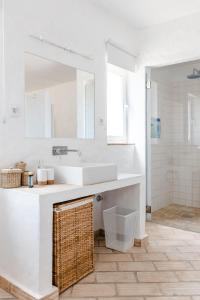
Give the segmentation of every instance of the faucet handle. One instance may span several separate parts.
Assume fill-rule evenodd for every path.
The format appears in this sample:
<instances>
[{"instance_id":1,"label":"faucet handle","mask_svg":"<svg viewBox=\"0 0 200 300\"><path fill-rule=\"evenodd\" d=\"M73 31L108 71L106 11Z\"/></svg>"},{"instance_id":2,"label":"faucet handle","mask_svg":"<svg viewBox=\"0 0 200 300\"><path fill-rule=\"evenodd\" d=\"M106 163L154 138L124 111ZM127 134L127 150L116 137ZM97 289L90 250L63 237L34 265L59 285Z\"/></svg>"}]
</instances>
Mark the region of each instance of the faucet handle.
<instances>
[{"instance_id":1,"label":"faucet handle","mask_svg":"<svg viewBox=\"0 0 200 300\"><path fill-rule=\"evenodd\" d=\"M62 155L67 155L68 149L68 147L66 146L53 146L52 149L52 154L53 156Z\"/></svg>"},{"instance_id":2,"label":"faucet handle","mask_svg":"<svg viewBox=\"0 0 200 300\"><path fill-rule=\"evenodd\" d=\"M69 151L70 152L74 152L78 153L79 156L81 156L81 152L79 150L75 149L68 149L68 147L66 146L53 146L52 149L52 154L53 156L62 155L67 155Z\"/></svg>"}]
</instances>

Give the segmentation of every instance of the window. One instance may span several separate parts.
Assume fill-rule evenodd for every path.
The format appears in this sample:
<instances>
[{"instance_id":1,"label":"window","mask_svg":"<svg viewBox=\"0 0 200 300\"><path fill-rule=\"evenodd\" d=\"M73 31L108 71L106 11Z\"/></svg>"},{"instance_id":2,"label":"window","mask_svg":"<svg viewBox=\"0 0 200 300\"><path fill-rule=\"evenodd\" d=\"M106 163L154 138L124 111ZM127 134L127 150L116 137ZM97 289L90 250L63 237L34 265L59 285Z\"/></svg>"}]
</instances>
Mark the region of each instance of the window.
<instances>
[{"instance_id":1,"label":"window","mask_svg":"<svg viewBox=\"0 0 200 300\"><path fill-rule=\"evenodd\" d=\"M108 63L107 80L107 142L111 144L118 143L124 144L128 142L128 106L127 93L128 71L119 67L109 64Z\"/></svg>"}]
</instances>

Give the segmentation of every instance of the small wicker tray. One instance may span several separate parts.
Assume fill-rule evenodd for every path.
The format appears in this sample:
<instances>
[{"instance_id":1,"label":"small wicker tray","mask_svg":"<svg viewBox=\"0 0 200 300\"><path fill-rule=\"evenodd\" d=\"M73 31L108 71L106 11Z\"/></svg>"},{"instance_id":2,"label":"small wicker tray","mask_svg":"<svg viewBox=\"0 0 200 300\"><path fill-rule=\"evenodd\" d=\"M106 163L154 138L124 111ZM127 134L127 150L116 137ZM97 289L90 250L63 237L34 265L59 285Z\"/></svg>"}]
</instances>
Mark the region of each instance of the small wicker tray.
<instances>
[{"instance_id":1,"label":"small wicker tray","mask_svg":"<svg viewBox=\"0 0 200 300\"><path fill-rule=\"evenodd\" d=\"M26 169L26 163L21 161L21 162L16 163L15 166L16 169L21 169L24 173Z\"/></svg>"},{"instance_id":2,"label":"small wicker tray","mask_svg":"<svg viewBox=\"0 0 200 300\"><path fill-rule=\"evenodd\" d=\"M21 178L22 170L20 169L2 169L0 172L0 187L3 188L16 188L21 186Z\"/></svg>"}]
</instances>

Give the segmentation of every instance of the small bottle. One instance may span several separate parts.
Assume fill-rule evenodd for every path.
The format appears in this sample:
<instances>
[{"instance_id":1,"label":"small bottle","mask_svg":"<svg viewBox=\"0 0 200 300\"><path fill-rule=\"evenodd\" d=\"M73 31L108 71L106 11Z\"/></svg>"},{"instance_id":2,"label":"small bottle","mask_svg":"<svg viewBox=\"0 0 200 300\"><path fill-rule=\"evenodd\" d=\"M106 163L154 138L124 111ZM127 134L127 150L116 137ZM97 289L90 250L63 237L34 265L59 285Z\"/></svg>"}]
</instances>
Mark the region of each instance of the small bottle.
<instances>
[{"instance_id":1,"label":"small bottle","mask_svg":"<svg viewBox=\"0 0 200 300\"><path fill-rule=\"evenodd\" d=\"M33 188L33 174L34 173L30 172L28 174L28 186L29 188Z\"/></svg>"},{"instance_id":2,"label":"small bottle","mask_svg":"<svg viewBox=\"0 0 200 300\"><path fill-rule=\"evenodd\" d=\"M52 168L48 168L46 169L47 171L47 184L51 185L54 184L54 169Z\"/></svg>"}]
</instances>

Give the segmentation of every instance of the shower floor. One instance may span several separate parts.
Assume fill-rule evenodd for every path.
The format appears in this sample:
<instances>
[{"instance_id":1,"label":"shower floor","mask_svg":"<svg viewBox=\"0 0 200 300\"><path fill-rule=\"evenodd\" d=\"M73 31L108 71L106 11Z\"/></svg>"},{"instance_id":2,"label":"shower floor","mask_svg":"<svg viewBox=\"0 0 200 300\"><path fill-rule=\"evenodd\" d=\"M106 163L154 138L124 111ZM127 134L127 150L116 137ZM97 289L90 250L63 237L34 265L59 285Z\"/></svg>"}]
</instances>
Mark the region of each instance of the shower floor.
<instances>
[{"instance_id":1,"label":"shower floor","mask_svg":"<svg viewBox=\"0 0 200 300\"><path fill-rule=\"evenodd\" d=\"M200 233L200 208L196 208L179 205L175 204L171 204L171 205L156 211L152 213L152 222L163 225L189 231L198 232Z\"/></svg>"}]
</instances>

